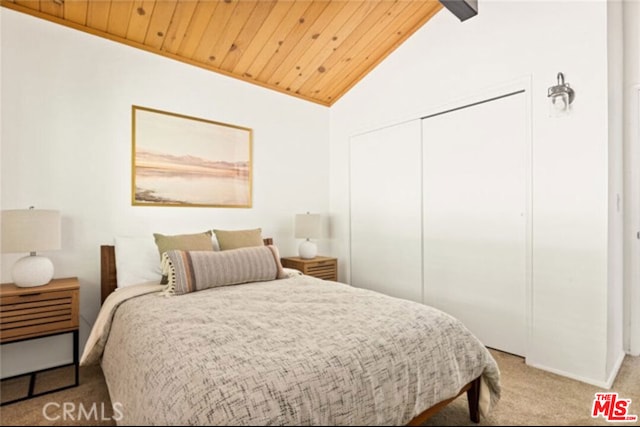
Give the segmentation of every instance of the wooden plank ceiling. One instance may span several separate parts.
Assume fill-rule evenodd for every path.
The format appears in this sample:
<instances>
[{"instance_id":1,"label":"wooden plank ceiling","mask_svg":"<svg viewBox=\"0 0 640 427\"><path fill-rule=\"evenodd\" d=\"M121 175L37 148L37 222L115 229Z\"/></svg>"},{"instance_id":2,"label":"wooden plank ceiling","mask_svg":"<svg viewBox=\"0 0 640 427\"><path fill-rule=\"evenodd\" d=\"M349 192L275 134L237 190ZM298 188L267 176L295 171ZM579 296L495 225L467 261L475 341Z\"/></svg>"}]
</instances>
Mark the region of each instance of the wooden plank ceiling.
<instances>
[{"instance_id":1,"label":"wooden plank ceiling","mask_svg":"<svg viewBox=\"0 0 640 427\"><path fill-rule=\"evenodd\" d=\"M397 47L442 8L438 0L137 0L0 0L3 6L103 37L324 105L331 105L343 95Z\"/></svg>"}]
</instances>

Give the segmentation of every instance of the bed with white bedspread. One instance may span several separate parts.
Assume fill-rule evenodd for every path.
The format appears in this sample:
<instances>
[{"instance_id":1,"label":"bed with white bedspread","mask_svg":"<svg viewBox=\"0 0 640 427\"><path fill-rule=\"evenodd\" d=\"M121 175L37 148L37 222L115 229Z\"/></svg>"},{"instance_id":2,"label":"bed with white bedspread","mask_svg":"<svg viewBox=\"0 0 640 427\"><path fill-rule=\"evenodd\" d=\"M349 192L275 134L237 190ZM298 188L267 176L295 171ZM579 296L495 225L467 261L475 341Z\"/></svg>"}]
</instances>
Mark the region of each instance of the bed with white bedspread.
<instances>
[{"instance_id":1,"label":"bed with white bedspread","mask_svg":"<svg viewBox=\"0 0 640 427\"><path fill-rule=\"evenodd\" d=\"M426 410L459 394L465 385L477 378L481 378L480 399L482 412L487 412L500 398L499 370L491 354L460 321L432 307L335 282L321 280L308 276L296 275L285 279L213 288L178 296L161 296L162 287L156 284L143 284L124 288L106 298L84 352L81 364L101 363L112 401L121 404L123 419L118 423L125 425L402 425L409 423Z\"/></svg>"}]
</instances>

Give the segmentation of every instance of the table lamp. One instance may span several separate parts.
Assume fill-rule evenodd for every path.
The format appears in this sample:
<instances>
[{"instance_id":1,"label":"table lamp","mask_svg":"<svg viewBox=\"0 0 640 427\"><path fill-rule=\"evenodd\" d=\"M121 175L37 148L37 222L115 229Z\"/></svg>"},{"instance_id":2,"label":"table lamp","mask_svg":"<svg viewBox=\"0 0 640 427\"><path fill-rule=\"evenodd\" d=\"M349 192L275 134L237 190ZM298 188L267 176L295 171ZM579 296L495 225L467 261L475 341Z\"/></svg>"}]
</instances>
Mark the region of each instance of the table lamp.
<instances>
[{"instance_id":1,"label":"table lamp","mask_svg":"<svg viewBox=\"0 0 640 427\"><path fill-rule=\"evenodd\" d=\"M31 207L30 209L18 210L2 210L1 215L1 252L6 253L20 253L27 252L31 254L20 259L12 267L12 279L16 286L23 287L31 287L44 285L50 282L54 273L54 268L50 258L36 255L37 251L57 250L61 248L61 224L59 212L54 210L42 210Z\"/></svg>"},{"instance_id":2,"label":"table lamp","mask_svg":"<svg viewBox=\"0 0 640 427\"><path fill-rule=\"evenodd\" d=\"M312 238L318 238L322 236L321 215L307 213L305 214L297 214L295 217L295 237L305 239L299 246L299 257L305 259L313 259L317 254L317 247L315 243L309 240Z\"/></svg>"}]
</instances>

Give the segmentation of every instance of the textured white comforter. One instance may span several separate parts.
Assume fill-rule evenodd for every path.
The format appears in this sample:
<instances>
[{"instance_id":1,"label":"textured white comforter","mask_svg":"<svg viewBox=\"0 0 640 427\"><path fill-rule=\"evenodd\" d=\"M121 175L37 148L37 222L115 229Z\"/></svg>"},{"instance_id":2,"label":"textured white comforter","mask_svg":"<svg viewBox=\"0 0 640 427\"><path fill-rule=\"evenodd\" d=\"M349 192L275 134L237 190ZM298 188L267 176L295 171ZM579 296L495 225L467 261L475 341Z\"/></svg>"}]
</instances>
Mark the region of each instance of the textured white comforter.
<instances>
[{"instance_id":1,"label":"textured white comforter","mask_svg":"<svg viewBox=\"0 0 640 427\"><path fill-rule=\"evenodd\" d=\"M215 288L179 296L163 297L155 293L160 287L125 288L111 295L103 306L82 358L82 365L101 362L113 403L121 403L124 417L119 424L212 425L403 425L430 406L456 395L465 384L482 374L485 405L497 402L500 391L498 367L488 351L458 320L431 307L334 282L324 281L307 276L295 276L287 279Z\"/></svg>"}]
</instances>

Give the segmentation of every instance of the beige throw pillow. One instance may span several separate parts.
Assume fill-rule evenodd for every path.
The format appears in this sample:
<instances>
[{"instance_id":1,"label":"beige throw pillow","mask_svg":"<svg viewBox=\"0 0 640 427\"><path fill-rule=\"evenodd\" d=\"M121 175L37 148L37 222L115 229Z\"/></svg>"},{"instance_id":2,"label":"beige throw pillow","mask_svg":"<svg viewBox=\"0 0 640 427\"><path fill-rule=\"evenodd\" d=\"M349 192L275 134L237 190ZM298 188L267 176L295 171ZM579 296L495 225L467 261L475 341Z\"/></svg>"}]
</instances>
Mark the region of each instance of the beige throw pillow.
<instances>
[{"instance_id":1,"label":"beige throw pillow","mask_svg":"<svg viewBox=\"0 0 640 427\"><path fill-rule=\"evenodd\" d=\"M160 257L161 257L164 252L171 250L187 250L196 251L194 250L210 251L214 251L211 235L212 235L211 231L206 231L206 232L194 234L172 235L166 235L155 233L153 234L157 245Z\"/></svg>"},{"instance_id":2,"label":"beige throw pillow","mask_svg":"<svg viewBox=\"0 0 640 427\"><path fill-rule=\"evenodd\" d=\"M240 230L213 230L221 250L228 250L248 247L263 246L264 244L261 233L261 228L256 229Z\"/></svg>"},{"instance_id":3,"label":"beige throw pillow","mask_svg":"<svg viewBox=\"0 0 640 427\"><path fill-rule=\"evenodd\" d=\"M207 231L202 233L177 235L165 235L157 233L153 233L161 260L164 253L171 250L194 251L214 251L214 247L212 241L212 231ZM167 276L163 273L160 284L167 284Z\"/></svg>"}]
</instances>

